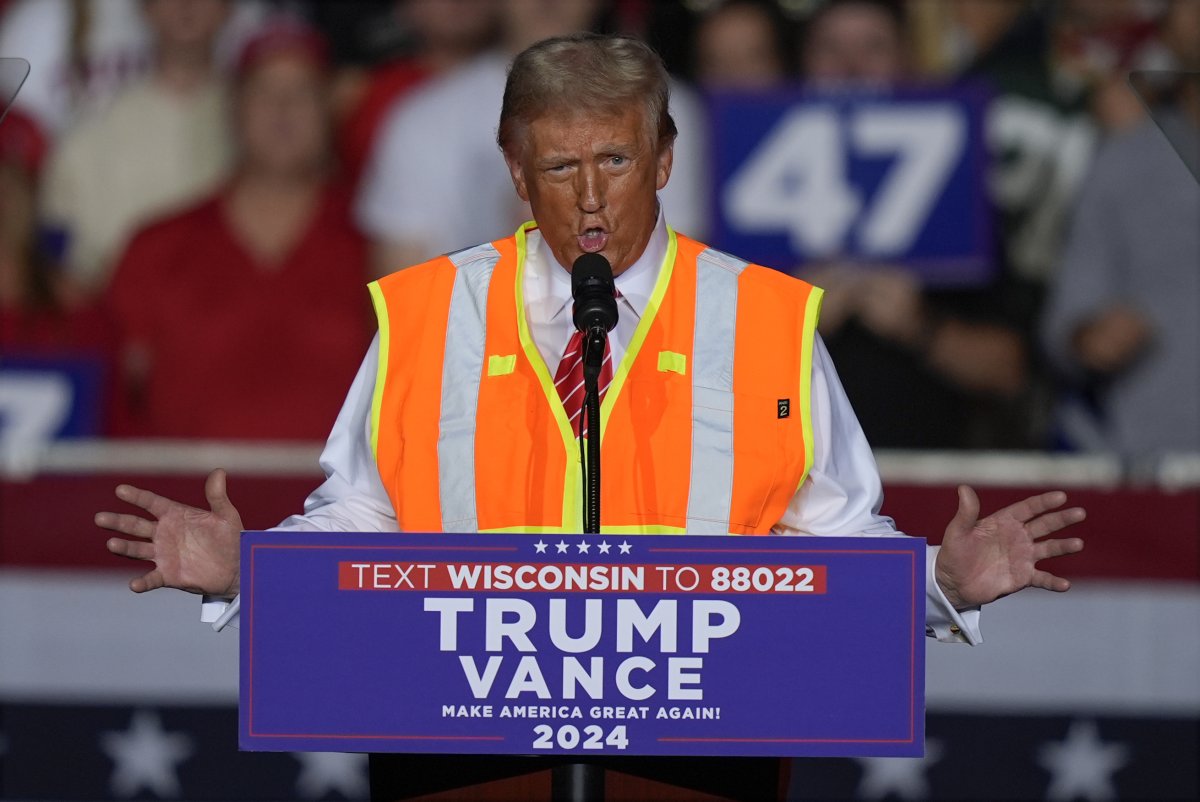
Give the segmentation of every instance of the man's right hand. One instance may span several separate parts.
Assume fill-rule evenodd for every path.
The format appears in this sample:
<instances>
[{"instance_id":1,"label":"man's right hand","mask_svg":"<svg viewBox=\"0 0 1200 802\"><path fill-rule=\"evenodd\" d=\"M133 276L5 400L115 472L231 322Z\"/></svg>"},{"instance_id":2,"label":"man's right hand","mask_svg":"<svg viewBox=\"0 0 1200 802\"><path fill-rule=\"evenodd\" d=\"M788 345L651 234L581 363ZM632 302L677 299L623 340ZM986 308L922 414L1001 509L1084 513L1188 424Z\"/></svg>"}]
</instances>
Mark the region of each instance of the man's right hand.
<instances>
[{"instance_id":1,"label":"man's right hand","mask_svg":"<svg viewBox=\"0 0 1200 802\"><path fill-rule=\"evenodd\" d=\"M1076 330L1073 342L1078 359L1087 369L1104 374L1116 373L1130 365L1153 340L1153 330L1150 323L1142 313L1125 304L1114 304L1086 322Z\"/></svg>"},{"instance_id":2,"label":"man's right hand","mask_svg":"<svg viewBox=\"0 0 1200 802\"><path fill-rule=\"evenodd\" d=\"M205 491L210 510L195 508L129 485L121 485L116 488L116 497L146 511L155 521L133 514L98 512L95 517L96 526L136 538L111 537L106 544L109 552L134 559L150 561L156 565L154 569L130 581L129 588L136 593L167 587L218 597L231 598L239 593L239 544L242 525L240 515L227 496L225 471L217 469L206 478Z\"/></svg>"}]
</instances>

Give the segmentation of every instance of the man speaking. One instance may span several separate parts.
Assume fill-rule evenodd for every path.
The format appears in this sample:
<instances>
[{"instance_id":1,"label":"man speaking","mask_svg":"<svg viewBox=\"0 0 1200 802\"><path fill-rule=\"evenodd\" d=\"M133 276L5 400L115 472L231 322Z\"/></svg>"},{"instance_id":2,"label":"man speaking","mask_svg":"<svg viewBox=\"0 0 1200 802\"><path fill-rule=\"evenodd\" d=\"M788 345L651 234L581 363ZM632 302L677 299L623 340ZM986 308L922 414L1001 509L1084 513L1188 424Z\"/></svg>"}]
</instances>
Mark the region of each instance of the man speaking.
<instances>
[{"instance_id":1,"label":"man speaking","mask_svg":"<svg viewBox=\"0 0 1200 802\"><path fill-rule=\"evenodd\" d=\"M822 291L803 282L717 251L673 231L656 197L671 175L674 137L665 69L654 51L634 39L584 34L538 42L515 58L506 87L497 137L519 198L529 202L535 219L510 236L403 270L370 285L380 329L349 392L320 461L328 478L281 528L336 531L579 532L581 522L579 340L572 324L571 268L583 254L599 254L612 265L619 314L602 371L602 531L616 533L896 535L892 521L880 515L882 488L872 455L815 328ZM1038 560L1079 551L1083 541L1046 537L1085 516L1057 492L1032 497L981 520L975 493L964 486L941 547L927 551L927 631L941 640L978 643L978 606L1030 586L1064 592L1070 583L1035 567ZM111 552L156 563L154 569L129 583L134 592L172 586L211 597L205 616L221 627L237 614L239 514L226 495L224 472L214 470L205 486L211 510L199 510L123 484L116 494L156 518L101 512L96 524L136 539L110 538Z\"/></svg>"}]
</instances>

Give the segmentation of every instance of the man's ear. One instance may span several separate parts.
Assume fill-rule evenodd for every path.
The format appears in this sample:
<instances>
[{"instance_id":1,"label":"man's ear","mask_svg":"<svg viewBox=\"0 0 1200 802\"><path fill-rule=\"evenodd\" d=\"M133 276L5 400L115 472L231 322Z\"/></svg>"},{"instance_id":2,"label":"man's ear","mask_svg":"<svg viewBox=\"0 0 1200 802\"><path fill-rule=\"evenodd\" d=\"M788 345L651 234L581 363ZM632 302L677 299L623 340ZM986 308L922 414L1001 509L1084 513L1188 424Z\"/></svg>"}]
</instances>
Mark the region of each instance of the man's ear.
<instances>
[{"instance_id":1,"label":"man's ear","mask_svg":"<svg viewBox=\"0 0 1200 802\"><path fill-rule=\"evenodd\" d=\"M505 152L504 155L516 193L521 200L528 203L529 199L527 185L523 168L519 159Z\"/></svg>"},{"instance_id":2,"label":"man's ear","mask_svg":"<svg viewBox=\"0 0 1200 802\"><path fill-rule=\"evenodd\" d=\"M656 188L661 191L668 182L671 172L673 164L673 141L659 151L657 156L656 175Z\"/></svg>"}]
</instances>

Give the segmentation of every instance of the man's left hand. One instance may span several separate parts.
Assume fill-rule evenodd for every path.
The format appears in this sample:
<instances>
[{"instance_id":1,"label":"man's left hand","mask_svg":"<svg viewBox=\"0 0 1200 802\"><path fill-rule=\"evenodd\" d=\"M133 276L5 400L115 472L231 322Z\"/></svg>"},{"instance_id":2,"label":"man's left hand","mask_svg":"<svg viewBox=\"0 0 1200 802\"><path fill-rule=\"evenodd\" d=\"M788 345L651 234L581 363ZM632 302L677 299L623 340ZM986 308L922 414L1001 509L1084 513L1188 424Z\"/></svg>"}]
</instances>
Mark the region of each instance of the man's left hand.
<instances>
[{"instance_id":1,"label":"man's left hand","mask_svg":"<svg viewBox=\"0 0 1200 802\"><path fill-rule=\"evenodd\" d=\"M1059 509L1066 501L1066 494L1060 491L1047 492L1010 505L979 521L979 500L973 489L964 485L958 488L959 504L957 513L946 529L935 569L937 582L951 604L960 610L985 604L1028 587L1037 587L1059 592L1068 590L1071 582L1035 567L1039 560L1080 552L1085 544L1080 538L1043 539L1054 533L1085 519L1085 511L1078 507Z\"/></svg>"}]
</instances>

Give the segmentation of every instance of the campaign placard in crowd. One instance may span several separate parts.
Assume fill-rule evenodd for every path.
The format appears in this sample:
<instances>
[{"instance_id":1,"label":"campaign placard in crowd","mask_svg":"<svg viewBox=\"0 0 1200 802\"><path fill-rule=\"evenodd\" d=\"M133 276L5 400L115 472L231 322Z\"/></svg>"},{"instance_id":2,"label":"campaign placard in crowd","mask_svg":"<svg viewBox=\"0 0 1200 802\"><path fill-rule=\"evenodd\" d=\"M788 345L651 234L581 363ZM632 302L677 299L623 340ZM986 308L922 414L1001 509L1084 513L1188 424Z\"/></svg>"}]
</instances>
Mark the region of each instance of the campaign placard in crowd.
<instances>
[{"instance_id":1,"label":"campaign placard in crowd","mask_svg":"<svg viewBox=\"0 0 1200 802\"><path fill-rule=\"evenodd\" d=\"M988 95L980 86L875 90L819 91L799 88L761 93L716 93L710 96L714 182L713 246L785 272L803 265L832 261L900 264L915 271L931 286L965 286L983 284L994 274L992 231L985 183L987 158L983 121Z\"/></svg>"},{"instance_id":2,"label":"campaign placard in crowd","mask_svg":"<svg viewBox=\"0 0 1200 802\"><path fill-rule=\"evenodd\" d=\"M242 555L241 748L255 750L443 752L467 754L756 755L922 755L924 727L925 541L913 537L843 538L495 534L476 535L272 533L246 533Z\"/></svg>"},{"instance_id":3,"label":"campaign placard in crowd","mask_svg":"<svg viewBox=\"0 0 1200 802\"><path fill-rule=\"evenodd\" d=\"M11 354L0 359L0 460L7 463L44 448L51 440L94 436L100 431L103 420L103 385L106 370L99 359L84 355L43 356Z\"/></svg>"}]
</instances>

